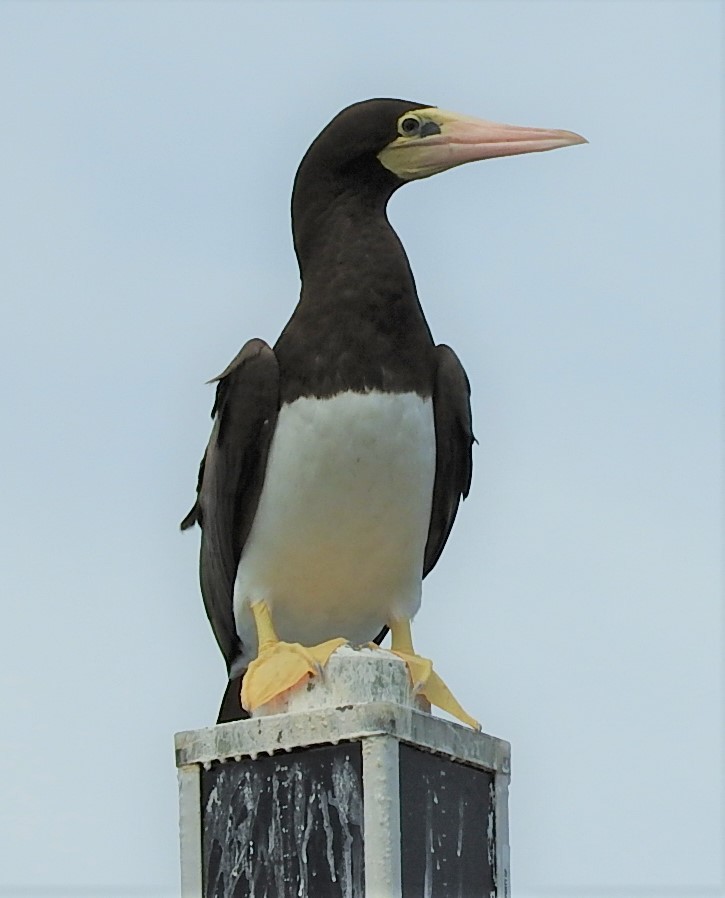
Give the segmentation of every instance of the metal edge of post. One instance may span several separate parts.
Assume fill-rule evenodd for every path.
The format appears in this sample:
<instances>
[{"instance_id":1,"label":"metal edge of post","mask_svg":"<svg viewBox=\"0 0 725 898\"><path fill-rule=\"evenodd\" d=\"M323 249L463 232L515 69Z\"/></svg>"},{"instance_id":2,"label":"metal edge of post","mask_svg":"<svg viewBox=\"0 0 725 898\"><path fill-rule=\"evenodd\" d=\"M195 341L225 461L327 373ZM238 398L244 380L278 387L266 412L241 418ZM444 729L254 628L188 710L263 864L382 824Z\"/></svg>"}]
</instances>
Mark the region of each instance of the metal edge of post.
<instances>
[{"instance_id":1,"label":"metal edge of post","mask_svg":"<svg viewBox=\"0 0 725 898\"><path fill-rule=\"evenodd\" d=\"M401 863L400 795L399 782L399 742L395 737L388 735L377 735L362 738L364 818L365 898L402 898Z\"/></svg>"},{"instance_id":2,"label":"metal edge of post","mask_svg":"<svg viewBox=\"0 0 725 898\"><path fill-rule=\"evenodd\" d=\"M181 898L201 898L203 886L202 861L201 802L200 768L197 763L178 767L180 852L181 872Z\"/></svg>"},{"instance_id":3,"label":"metal edge of post","mask_svg":"<svg viewBox=\"0 0 725 898\"><path fill-rule=\"evenodd\" d=\"M509 788L511 776L511 749L509 743L502 743L494 776L495 804L494 808L496 840L495 876L496 898L511 898L510 866L509 819Z\"/></svg>"}]
</instances>

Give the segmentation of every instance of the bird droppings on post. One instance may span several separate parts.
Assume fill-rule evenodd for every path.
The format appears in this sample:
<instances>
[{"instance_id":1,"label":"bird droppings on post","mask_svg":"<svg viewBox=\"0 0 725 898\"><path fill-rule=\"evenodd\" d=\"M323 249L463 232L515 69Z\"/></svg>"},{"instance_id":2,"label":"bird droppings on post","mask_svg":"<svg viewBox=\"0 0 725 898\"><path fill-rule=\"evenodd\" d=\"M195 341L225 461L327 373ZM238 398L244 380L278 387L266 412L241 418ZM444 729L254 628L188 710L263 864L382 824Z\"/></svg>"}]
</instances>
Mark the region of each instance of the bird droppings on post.
<instances>
[{"instance_id":1,"label":"bird droppings on post","mask_svg":"<svg viewBox=\"0 0 725 898\"><path fill-rule=\"evenodd\" d=\"M248 895L257 898L280 898L287 895L351 898L362 895L364 868L362 837L362 771L359 745L342 745L338 748L326 747L225 766L215 764L202 774L201 797L205 824L202 839L205 896Z\"/></svg>"},{"instance_id":2,"label":"bird droppings on post","mask_svg":"<svg viewBox=\"0 0 725 898\"><path fill-rule=\"evenodd\" d=\"M407 745L400 745L401 841L403 845L402 892L403 898L425 895L458 898L495 895L496 867L495 849L496 845L494 791L494 774L459 763L452 759L443 759Z\"/></svg>"}]
</instances>

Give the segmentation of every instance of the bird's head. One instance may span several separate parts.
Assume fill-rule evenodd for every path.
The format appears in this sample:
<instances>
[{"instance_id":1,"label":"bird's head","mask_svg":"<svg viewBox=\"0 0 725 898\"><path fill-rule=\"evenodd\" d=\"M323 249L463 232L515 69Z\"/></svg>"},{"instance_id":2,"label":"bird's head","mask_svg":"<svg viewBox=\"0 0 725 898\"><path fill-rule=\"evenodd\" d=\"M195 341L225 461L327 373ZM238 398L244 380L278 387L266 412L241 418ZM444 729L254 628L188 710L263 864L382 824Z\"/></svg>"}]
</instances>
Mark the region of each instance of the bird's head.
<instances>
[{"instance_id":1,"label":"bird's head","mask_svg":"<svg viewBox=\"0 0 725 898\"><path fill-rule=\"evenodd\" d=\"M514 126L465 116L445 111L435 107L421 107L412 104L395 119L395 136L376 154L380 164L404 182L430 176L465 163L498 157L543 151L588 142L581 135L568 131Z\"/></svg>"},{"instance_id":2,"label":"bird's head","mask_svg":"<svg viewBox=\"0 0 725 898\"><path fill-rule=\"evenodd\" d=\"M353 176L357 173L368 177L383 173L383 180L389 181L393 188L412 180L421 179L467 162L552 149L587 142L581 135L568 131L514 126L461 115L420 103L396 99L373 99L354 104L341 111L320 134L310 147L300 168L311 162L317 170L326 169L332 176L346 174Z\"/></svg>"},{"instance_id":3,"label":"bird's head","mask_svg":"<svg viewBox=\"0 0 725 898\"><path fill-rule=\"evenodd\" d=\"M351 105L338 113L311 144L301 163L296 176L292 204L295 245L298 255L314 244L322 222L341 201L348 207L382 209L394 191L407 182L427 177L465 163L502 156L542 151L587 142L580 135L567 131L512 126L455 114L426 104L397 99L372 99Z\"/></svg>"}]
</instances>

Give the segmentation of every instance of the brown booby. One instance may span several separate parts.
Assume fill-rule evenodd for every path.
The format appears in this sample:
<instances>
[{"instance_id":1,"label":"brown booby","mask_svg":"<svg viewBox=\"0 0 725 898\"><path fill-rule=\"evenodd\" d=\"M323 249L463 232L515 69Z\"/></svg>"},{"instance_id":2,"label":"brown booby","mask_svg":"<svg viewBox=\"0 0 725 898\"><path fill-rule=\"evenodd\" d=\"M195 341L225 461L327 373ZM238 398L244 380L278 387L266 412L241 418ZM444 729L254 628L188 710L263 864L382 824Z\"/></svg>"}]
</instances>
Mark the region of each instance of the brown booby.
<instances>
[{"instance_id":1,"label":"brown booby","mask_svg":"<svg viewBox=\"0 0 725 898\"><path fill-rule=\"evenodd\" d=\"M292 227L301 280L301 299L273 349L261 339L250 340L217 380L212 433L199 471L197 501L181 525L183 530L197 522L202 528L200 578L205 607L228 670L229 681L218 722L237 719L319 670L339 644L379 643L390 628L393 649L406 661L417 690L464 722L476 727L426 660L414 654L410 624L420 605L422 580L436 564L471 481L473 439L468 378L451 348L435 344L422 311L407 256L385 213L389 198L404 184L470 161L546 150L587 142L573 132L517 127L456 115L425 104L395 99L375 99L352 105L338 114L313 142L297 170L292 197Z\"/></svg>"}]
</instances>

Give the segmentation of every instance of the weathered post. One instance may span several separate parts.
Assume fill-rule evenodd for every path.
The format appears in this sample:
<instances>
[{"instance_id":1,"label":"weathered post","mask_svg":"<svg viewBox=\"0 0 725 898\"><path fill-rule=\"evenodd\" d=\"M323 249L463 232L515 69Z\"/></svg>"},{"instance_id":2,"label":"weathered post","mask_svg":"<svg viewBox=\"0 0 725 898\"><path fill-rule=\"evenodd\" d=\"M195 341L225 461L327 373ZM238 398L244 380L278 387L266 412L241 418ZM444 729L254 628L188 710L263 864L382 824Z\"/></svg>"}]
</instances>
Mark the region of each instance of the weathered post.
<instances>
[{"instance_id":1,"label":"weathered post","mask_svg":"<svg viewBox=\"0 0 725 898\"><path fill-rule=\"evenodd\" d=\"M322 677L301 685L253 719L176 734L176 761L179 772L182 898L509 898L508 790L510 774L509 743L429 715L412 694L406 666L388 651L344 648L333 654Z\"/></svg>"}]
</instances>

